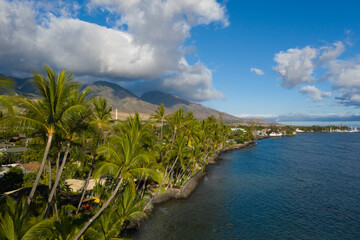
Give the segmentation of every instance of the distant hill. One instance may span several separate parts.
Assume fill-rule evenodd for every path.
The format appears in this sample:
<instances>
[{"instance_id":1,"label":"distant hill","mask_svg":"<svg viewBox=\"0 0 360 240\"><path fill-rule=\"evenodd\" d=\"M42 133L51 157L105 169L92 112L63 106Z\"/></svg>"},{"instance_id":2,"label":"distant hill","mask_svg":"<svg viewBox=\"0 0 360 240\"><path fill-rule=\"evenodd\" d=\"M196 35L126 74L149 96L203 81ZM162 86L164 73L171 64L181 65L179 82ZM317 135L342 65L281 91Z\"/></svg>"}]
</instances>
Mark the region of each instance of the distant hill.
<instances>
[{"instance_id":1,"label":"distant hill","mask_svg":"<svg viewBox=\"0 0 360 240\"><path fill-rule=\"evenodd\" d=\"M223 120L227 122L246 123L250 123L252 122L260 124L269 124L269 122L261 119L245 119L241 118L222 112L216 110L208 107L203 106L200 104L195 103L182 99L175 95L158 91L154 91L145 93L141 97L141 99L147 102L157 105L164 103L164 106L171 111L174 111L181 108L186 112L190 112L189 111L193 112L195 117L201 119L207 118L209 116L213 115L218 119L220 112L223 116Z\"/></svg>"},{"instance_id":2,"label":"distant hill","mask_svg":"<svg viewBox=\"0 0 360 240\"><path fill-rule=\"evenodd\" d=\"M97 81L93 83L88 85L85 85L81 88L88 88L92 90L88 93L90 97L101 95L105 95L109 94L109 96L112 96L117 99L121 99L129 97L132 98L137 98L137 96L135 95L130 91L122 87L117 84L104 81Z\"/></svg>"},{"instance_id":3,"label":"distant hill","mask_svg":"<svg viewBox=\"0 0 360 240\"><path fill-rule=\"evenodd\" d=\"M32 96L37 95L37 92L33 84L33 80L31 77L27 78L22 78L10 77L10 79L14 80L16 84L15 88L15 92L16 92L19 94L27 96ZM0 76L5 76L1 74L0 74ZM2 91L0 94L4 94Z\"/></svg>"},{"instance_id":4,"label":"distant hill","mask_svg":"<svg viewBox=\"0 0 360 240\"><path fill-rule=\"evenodd\" d=\"M35 88L33 83L33 79L31 77L27 78L11 78L16 81L16 90L24 94L31 94L35 95L38 94L36 89Z\"/></svg>"},{"instance_id":5,"label":"distant hill","mask_svg":"<svg viewBox=\"0 0 360 240\"><path fill-rule=\"evenodd\" d=\"M140 99L146 102L148 102L155 105L160 105L163 103L166 108L171 108L175 106L180 104L189 105L192 103L188 101L180 98L179 97L172 94L165 93L160 91L152 91L143 94Z\"/></svg>"},{"instance_id":6,"label":"distant hill","mask_svg":"<svg viewBox=\"0 0 360 240\"><path fill-rule=\"evenodd\" d=\"M88 95L89 98L93 97L100 96L108 100L109 105L111 105L113 109L113 117L115 117L115 111L117 108L119 119L125 119L129 114L133 114L135 111L141 114L145 119L149 118L162 103L164 103L165 109L165 114L169 114L181 108L186 112L192 112L196 118L203 119L213 115L218 118L220 113L222 113L224 121L230 123L250 124L252 121L256 124L269 125L272 123L261 119L247 119L241 118L206 107L199 104L188 101L175 95L158 91L152 91L143 94L140 98L130 91L122 87L117 84L104 81L96 81L95 83L83 85L82 89L88 88L90 91ZM11 78L16 81L16 92L26 96L35 96L36 98L37 93L32 83L32 78L15 78Z\"/></svg>"},{"instance_id":7,"label":"distant hill","mask_svg":"<svg viewBox=\"0 0 360 240\"><path fill-rule=\"evenodd\" d=\"M118 112L128 113L132 113L136 111L143 114L147 115L151 115L156 110L157 106L143 101L130 91L122 87L117 84L111 83L104 81L97 81L92 84L84 85L82 88L90 89L88 96L93 97L100 96L107 99L108 103L112 106L113 110L118 109Z\"/></svg>"}]
</instances>

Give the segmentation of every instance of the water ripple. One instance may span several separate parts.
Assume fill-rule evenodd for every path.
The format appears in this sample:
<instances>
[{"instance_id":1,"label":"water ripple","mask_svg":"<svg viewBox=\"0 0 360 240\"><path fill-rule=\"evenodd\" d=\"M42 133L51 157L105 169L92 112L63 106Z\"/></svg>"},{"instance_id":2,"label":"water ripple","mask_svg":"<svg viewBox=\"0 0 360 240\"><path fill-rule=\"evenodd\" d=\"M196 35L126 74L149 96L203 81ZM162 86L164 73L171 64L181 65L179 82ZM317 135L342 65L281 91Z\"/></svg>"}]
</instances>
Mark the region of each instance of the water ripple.
<instances>
[{"instance_id":1,"label":"water ripple","mask_svg":"<svg viewBox=\"0 0 360 240\"><path fill-rule=\"evenodd\" d=\"M142 226L134 238L139 239L173 240L194 239L299 239L360 239L360 134L317 134L300 134L296 137L262 140L254 147L239 151L234 151L223 155L224 161L219 165L211 167L209 173L204 182L188 200L172 201L165 204Z\"/></svg>"}]
</instances>

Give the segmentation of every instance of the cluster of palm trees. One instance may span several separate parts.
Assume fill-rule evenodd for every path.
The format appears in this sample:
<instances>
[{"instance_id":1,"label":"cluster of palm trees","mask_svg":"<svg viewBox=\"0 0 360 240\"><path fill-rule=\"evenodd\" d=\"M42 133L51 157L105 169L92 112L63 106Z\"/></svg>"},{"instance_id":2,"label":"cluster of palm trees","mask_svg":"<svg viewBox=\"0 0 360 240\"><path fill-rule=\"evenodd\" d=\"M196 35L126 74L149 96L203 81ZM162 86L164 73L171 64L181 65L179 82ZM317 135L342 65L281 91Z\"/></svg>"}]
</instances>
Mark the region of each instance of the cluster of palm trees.
<instances>
[{"instance_id":1,"label":"cluster of palm trees","mask_svg":"<svg viewBox=\"0 0 360 240\"><path fill-rule=\"evenodd\" d=\"M207 164L207 160L213 153L226 145L231 132L229 127L216 119L212 116L203 120L195 119L191 112L186 113L180 109L166 116L164 105L160 106L149 120L143 121L136 112L125 121L111 121L111 109L104 98L99 97L92 99L86 97L88 90L80 90L79 86L73 79L72 75L64 70L57 73L48 66L44 66L45 74L37 73L33 75L34 83L40 97L35 99L20 96L0 97L0 105L7 108L7 116L1 119L2 127L14 126L18 132L27 133L43 139L43 153L41 164L30 192L26 200L7 198L5 208L1 208L0 231L0 239L110 239L119 235L129 222L145 216L144 210L150 206L153 196L168 189L182 185ZM89 168L77 207L68 205L59 207L60 185L64 180L63 174L74 148L79 148L87 154L90 161L83 162L81 166ZM79 214L86 192L87 187L91 178L104 178L111 179L113 184L108 195L101 202L101 207L91 214ZM47 162L49 167L49 193L44 202L35 194ZM57 154L48 154L51 149ZM50 174L53 168L55 178ZM6 79L7 84L12 83Z\"/></svg>"}]
</instances>

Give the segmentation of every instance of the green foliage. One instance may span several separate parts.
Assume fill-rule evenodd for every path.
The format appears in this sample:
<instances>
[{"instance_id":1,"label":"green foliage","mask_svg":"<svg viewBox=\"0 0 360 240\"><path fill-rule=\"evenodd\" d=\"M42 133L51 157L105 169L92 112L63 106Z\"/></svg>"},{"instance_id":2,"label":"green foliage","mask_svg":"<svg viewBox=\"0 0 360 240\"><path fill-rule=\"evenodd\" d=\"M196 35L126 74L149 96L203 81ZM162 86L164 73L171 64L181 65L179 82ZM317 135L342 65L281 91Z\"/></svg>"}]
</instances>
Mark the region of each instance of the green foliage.
<instances>
[{"instance_id":1,"label":"green foliage","mask_svg":"<svg viewBox=\"0 0 360 240\"><path fill-rule=\"evenodd\" d=\"M22 187L23 183L24 179L23 181L24 174L22 168L18 167L11 167L4 175L0 180L0 193L1 193L17 189L21 187Z\"/></svg>"},{"instance_id":2,"label":"green foliage","mask_svg":"<svg viewBox=\"0 0 360 240\"><path fill-rule=\"evenodd\" d=\"M301 130L305 132L330 132L338 130L343 131L348 131L349 129L349 127L347 126L341 126L343 125L337 126L333 125L325 126L319 126L313 125L315 126L310 126L306 127L306 126L297 127Z\"/></svg>"},{"instance_id":3,"label":"green foliage","mask_svg":"<svg viewBox=\"0 0 360 240\"><path fill-rule=\"evenodd\" d=\"M43 235L50 234L49 230L49 226L51 226L52 220L43 220L36 216L32 210L33 210L26 205L25 198L17 201L7 196L5 204L1 207L0 226L0 239L15 240L23 240L44 239L48 239Z\"/></svg>"},{"instance_id":4,"label":"green foliage","mask_svg":"<svg viewBox=\"0 0 360 240\"><path fill-rule=\"evenodd\" d=\"M80 91L78 84L72 80L72 75L64 70L57 73L45 65L45 74L34 73L34 83L41 97L37 100L20 97L13 97L12 102L22 109L21 112L5 116L0 122L13 124L15 132L11 132L8 125L0 126L0 136L5 139L19 131L32 136L33 140L29 145L27 151L21 155L24 162L42 162L42 167L50 161L54 165L59 156L64 160L50 196L54 196L57 183L64 190L64 182L58 179L73 178L85 179L88 173L96 178L106 175L107 179L104 185L97 184L93 192L103 200L109 199L96 214L101 213L107 206L111 206L96 219L86 233L86 238L105 239L112 239L119 236L128 223L145 217L143 200L150 191L150 186L165 190L169 187L182 185L197 172L202 170L213 153L228 145L228 140L231 133L230 128L223 123L221 113L219 122L213 115L203 120L197 120L192 113L180 109L165 117L165 108L162 104L152 116L156 123L148 122L144 123L137 113L125 121L117 121L111 129L111 109L106 100L100 97L91 100L92 105L84 99L88 91ZM20 232L17 236L10 239L72 239L86 219L85 215L74 215L72 206L62 207L58 219L53 216L43 221L37 217L43 213L30 214L25 204L8 202L13 207L2 214L3 232ZM34 190L42 177L41 167L37 176L34 172L21 177L14 172L12 178L8 175L5 180L21 185L24 178L24 186L33 186ZM26 225L18 224L19 218L13 218L18 212L26 215L21 221ZM41 199L35 198L34 204L45 205ZM251 135L239 136L244 139L252 139ZM7 155L1 161L12 162ZM45 173L44 184L49 180ZM23 142L18 142L17 146L23 146ZM53 170L52 178L56 178ZM15 223L19 225L11 227Z\"/></svg>"},{"instance_id":5,"label":"green foliage","mask_svg":"<svg viewBox=\"0 0 360 240\"><path fill-rule=\"evenodd\" d=\"M20 153L14 153L4 152L0 152L0 165L10 164L15 163L21 162L22 158L22 154Z\"/></svg>"},{"instance_id":6,"label":"green foliage","mask_svg":"<svg viewBox=\"0 0 360 240\"><path fill-rule=\"evenodd\" d=\"M25 174L23 180L24 178L24 187L32 187L34 183L36 177L36 173L30 172L32 173L29 173Z\"/></svg>"},{"instance_id":7,"label":"green foliage","mask_svg":"<svg viewBox=\"0 0 360 240\"><path fill-rule=\"evenodd\" d=\"M22 161L23 159L24 163L39 162L40 162L42 157L43 157L44 151L44 149L42 148L28 148L22 155Z\"/></svg>"},{"instance_id":8,"label":"green foliage","mask_svg":"<svg viewBox=\"0 0 360 240\"><path fill-rule=\"evenodd\" d=\"M146 214L142 210L143 202L136 197L134 187L128 185L122 192L113 206L112 206L102 213L102 214L86 232L85 234L86 238L91 239L113 239L118 236L127 224L132 221L136 221L141 219L146 218Z\"/></svg>"},{"instance_id":9,"label":"green foliage","mask_svg":"<svg viewBox=\"0 0 360 240\"><path fill-rule=\"evenodd\" d=\"M107 200L110 195L113 188L115 187L116 183L115 179L112 177L108 177L105 181L105 182L106 183L102 184L98 181L95 185L93 191L95 196L102 200Z\"/></svg>"},{"instance_id":10,"label":"green foliage","mask_svg":"<svg viewBox=\"0 0 360 240\"><path fill-rule=\"evenodd\" d=\"M18 131L13 127L13 124L9 123L2 127L0 127L0 139L2 139L6 142L7 142L13 137L18 135Z\"/></svg>"}]
</instances>

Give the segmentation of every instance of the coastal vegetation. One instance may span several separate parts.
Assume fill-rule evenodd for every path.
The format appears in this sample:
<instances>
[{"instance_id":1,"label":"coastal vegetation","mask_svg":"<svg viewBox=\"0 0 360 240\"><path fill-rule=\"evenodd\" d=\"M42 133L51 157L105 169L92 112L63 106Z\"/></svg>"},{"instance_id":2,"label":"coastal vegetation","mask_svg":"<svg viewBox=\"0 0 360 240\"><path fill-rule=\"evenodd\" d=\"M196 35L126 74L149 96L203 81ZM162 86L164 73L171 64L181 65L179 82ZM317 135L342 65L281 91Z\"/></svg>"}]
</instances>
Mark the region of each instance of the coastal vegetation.
<instances>
[{"instance_id":1,"label":"coastal vegetation","mask_svg":"<svg viewBox=\"0 0 360 240\"><path fill-rule=\"evenodd\" d=\"M314 126L306 126L298 127L301 131L308 132L319 132L317 133L324 132L341 132L348 131L350 130L348 126L342 126L344 125L337 126L333 125L323 126L312 125Z\"/></svg>"},{"instance_id":2,"label":"coastal vegetation","mask_svg":"<svg viewBox=\"0 0 360 240\"><path fill-rule=\"evenodd\" d=\"M177 189L199 172L203 170L214 153L237 142L253 141L252 125L241 138L230 140L231 136L235 136L230 127L223 123L221 114L218 121L214 116L199 120L190 112L185 113L181 108L170 114L165 114L164 105L159 106L150 119L143 120L136 112L123 121L111 120L111 108L105 99L100 97L88 98L88 90L81 90L80 85L74 81L72 74L64 70L57 73L48 66L44 66L45 73L34 73L33 78L34 87L39 91L36 98L25 97L9 91L0 98L1 110L0 130L2 139L7 143L15 136L18 146L27 149L10 158L7 152L1 153L2 164L14 163L1 179L2 183L9 187L1 191L17 190L12 193L5 193L0 199L0 239L109 239L122 236L123 231L137 220L145 218L147 212L152 206L154 195L163 193L169 189ZM66 183L70 178L83 183L79 192L73 192ZM0 86L9 89L14 86L11 80L4 78ZM35 170L27 170L25 163L31 163ZM90 181L95 181L95 186L89 191Z\"/></svg>"}]
</instances>

